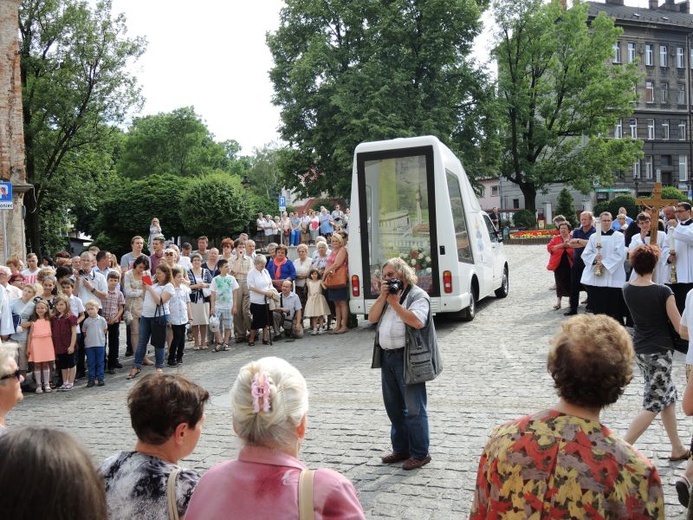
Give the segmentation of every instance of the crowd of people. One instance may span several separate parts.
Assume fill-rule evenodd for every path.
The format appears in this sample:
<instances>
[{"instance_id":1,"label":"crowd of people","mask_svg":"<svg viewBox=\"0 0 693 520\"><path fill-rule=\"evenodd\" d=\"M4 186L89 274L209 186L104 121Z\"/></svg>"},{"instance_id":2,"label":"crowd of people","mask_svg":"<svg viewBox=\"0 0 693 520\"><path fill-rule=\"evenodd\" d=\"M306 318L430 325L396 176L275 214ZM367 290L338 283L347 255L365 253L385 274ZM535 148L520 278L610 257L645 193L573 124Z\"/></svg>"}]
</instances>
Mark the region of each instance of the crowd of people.
<instances>
[{"instance_id":1,"label":"crowd of people","mask_svg":"<svg viewBox=\"0 0 693 520\"><path fill-rule=\"evenodd\" d=\"M105 386L105 374L122 368L120 346L121 322L125 322L125 356L135 356L128 378L135 379L146 365L158 371L183 363L187 340L194 350L227 351L232 343L254 345L258 337L266 344L282 339L292 341L304 337L306 325L312 335L328 333L342 334L348 331L346 223L349 215L337 208L312 240L298 237L296 247L274 242L265 243L265 254L257 253L255 241L242 232L237 239L225 238L219 243L221 250L209 246L208 237L199 236L196 251L186 241L179 246L165 239L159 219L153 219L147 240L139 235L132 237L129 251L118 260L113 254L92 247L75 257L64 251L39 263L36 254L28 254L25 262L13 256L0 269L0 337L17 343L17 360L26 390L41 393L73 390L76 380L87 378L86 387ZM287 257L291 246L299 257L292 261ZM306 241L315 243L315 252L311 256ZM296 214L285 215L289 221L296 220ZM145 242L150 246L149 254L145 254ZM264 229L256 239L266 237Z\"/></svg>"},{"instance_id":2,"label":"crowd of people","mask_svg":"<svg viewBox=\"0 0 693 520\"><path fill-rule=\"evenodd\" d=\"M679 438L676 416L677 389L672 374L674 350L686 353L686 375L689 380L693 364L693 351L686 340L689 328L693 325L693 306L686 310L687 296L693 287L693 222L690 203L680 202L676 207L665 207L660 215L645 211L638 214L635 219L630 218L622 207L615 220L609 212L602 212L596 220L587 210L580 215L580 226L573 230L561 215L553 220L559 232L547 246L550 257L547 268L554 272L557 301L553 309L560 310L562 298L568 296L570 304L565 316L578 315L580 292L586 291L587 297L583 302L588 312L613 318L618 324L629 328L633 337L636 362L644 378L643 402L642 409L633 419L624 438L631 444L635 443L659 414L671 445L670 461L688 461L685 473L675 484L681 504L688 505L693 479L693 464L690 460L691 452ZM656 225L656 241L652 241L652 231Z\"/></svg>"}]
</instances>

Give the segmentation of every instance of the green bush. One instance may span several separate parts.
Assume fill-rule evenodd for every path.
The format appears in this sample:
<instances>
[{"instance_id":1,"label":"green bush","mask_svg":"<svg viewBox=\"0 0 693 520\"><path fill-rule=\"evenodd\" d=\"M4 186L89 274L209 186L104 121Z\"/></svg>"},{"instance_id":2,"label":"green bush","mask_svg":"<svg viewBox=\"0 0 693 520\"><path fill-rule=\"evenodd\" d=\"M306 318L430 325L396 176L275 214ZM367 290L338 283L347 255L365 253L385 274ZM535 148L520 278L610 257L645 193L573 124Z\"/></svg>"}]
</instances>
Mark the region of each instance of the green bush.
<instances>
[{"instance_id":1,"label":"green bush","mask_svg":"<svg viewBox=\"0 0 693 520\"><path fill-rule=\"evenodd\" d=\"M555 211L556 215L563 215L568 221L572 227L576 226L578 222L576 217L576 213L574 208L573 199L569 191L565 188L561 190L558 196L558 203Z\"/></svg>"},{"instance_id":2,"label":"green bush","mask_svg":"<svg viewBox=\"0 0 693 520\"><path fill-rule=\"evenodd\" d=\"M536 227L536 221L534 213L526 209L522 209L514 213L513 218L513 222L515 227L519 228L532 229Z\"/></svg>"}]
</instances>

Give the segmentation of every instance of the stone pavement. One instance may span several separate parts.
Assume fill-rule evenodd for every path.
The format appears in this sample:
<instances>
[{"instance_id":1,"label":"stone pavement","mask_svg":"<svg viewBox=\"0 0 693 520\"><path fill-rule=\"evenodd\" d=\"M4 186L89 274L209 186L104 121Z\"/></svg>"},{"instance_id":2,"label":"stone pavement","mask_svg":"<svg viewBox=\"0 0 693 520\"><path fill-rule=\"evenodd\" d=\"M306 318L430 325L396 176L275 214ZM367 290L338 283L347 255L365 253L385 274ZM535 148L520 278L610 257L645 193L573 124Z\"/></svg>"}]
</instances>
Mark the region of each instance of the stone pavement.
<instances>
[{"instance_id":1,"label":"stone pavement","mask_svg":"<svg viewBox=\"0 0 693 520\"><path fill-rule=\"evenodd\" d=\"M333 467L353 480L368 518L432 519L465 518L469 513L479 457L492 426L550 406L557 399L545 367L549 339L564 318L561 311L552 311L556 295L547 289L553 282L552 274L545 267L548 257L544 246L512 246L505 246L510 260L510 296L502 301L491 298L481 303L476 319L468 324L444 317L436 320L445 366L442 376L428 385L432 463L420 470L405 472L398 465L383 466L378 457L389 449L389 426L381 399L378 370L370 370L373 333L363 321L358 329L341 336L310 336L292 343L279 341L272 346L236 347L229 352L189 352L179 372L203 385L212 394L203 435L196 450L182 465L202 471L235 455L239 444L232 432L228 393L240 366L253 359L269 355L282 356L299 368L309 382L310 398L308 434L300 457L311 467ZM135 440L127 417L126 394L133 383L124 379L133 359L128 358L120 374L107 377L105 388L79 389L66 394L30 395L8 416L8 425L38 424L66 429L82 439L98 462L115 451L133 448ZM668 519L685 518L685 511L677 502L673 482L683 470L684 463L671 464L667 460L670 449L663 427L657 420L636 444L656 464L664 483ZM641 405L642 379L636 368L636 376L619 402L603 413L603 422L622 435ZM681 396L685 383L683 355L675 355L675 376ZM686 445L693 430L692 420L679 414L679 430Z\"/></svg>"}]
</instances>

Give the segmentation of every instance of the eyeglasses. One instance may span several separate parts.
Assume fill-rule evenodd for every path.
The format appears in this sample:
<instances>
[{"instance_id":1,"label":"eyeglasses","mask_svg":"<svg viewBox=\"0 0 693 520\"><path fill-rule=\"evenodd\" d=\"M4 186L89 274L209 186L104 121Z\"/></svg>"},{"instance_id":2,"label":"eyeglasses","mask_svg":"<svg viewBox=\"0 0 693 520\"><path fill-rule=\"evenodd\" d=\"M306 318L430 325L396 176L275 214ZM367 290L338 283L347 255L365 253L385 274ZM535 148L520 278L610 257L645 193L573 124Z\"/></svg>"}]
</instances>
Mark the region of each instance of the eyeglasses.
<instances>
[{"instance_id":1,"label":"eyeglasses","mask_svg":"<svg viewBox=\"0 0 693 520\"><path fill-rule=\"evenodd\" d=\"M398 273L390 271L392 272L383 273L383 276L386 278L390 278L396 276L396 274Z\"/></svg>"},{"instance_id":2,"label":"eyeglasses","mask_svg":"<svg viewBox=\"0 0 693 520\"><path fill-rule=\"evenodd\" d=\"M21 377L22 377L19 369L18 369L14 372L0 377L0 381L15 378L19 381Z\"/></svg>"},{"instance_id":3,"label":"eyeglasses","mask_svg":"<svg viewBox=\"0 0 693 520\"><path fill-rule=\"evenodd\" d=\"M166 251L165 256L174 256L174 253L172 252L167 252Z\"/></svg>"}]
</instances>

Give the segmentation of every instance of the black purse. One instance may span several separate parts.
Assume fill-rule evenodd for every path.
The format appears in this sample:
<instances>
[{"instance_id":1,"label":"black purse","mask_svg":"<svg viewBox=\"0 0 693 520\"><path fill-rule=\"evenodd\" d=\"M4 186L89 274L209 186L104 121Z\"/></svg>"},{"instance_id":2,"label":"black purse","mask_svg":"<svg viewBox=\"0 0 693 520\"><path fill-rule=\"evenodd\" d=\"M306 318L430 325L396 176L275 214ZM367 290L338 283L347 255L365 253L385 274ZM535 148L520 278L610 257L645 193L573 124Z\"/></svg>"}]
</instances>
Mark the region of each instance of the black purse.
<instances>
[{"instance_id":1,"label":"black purse","mask_svg":"<svg viewBox=\"0 0 693 520\"><path fill-rule=\"evenodd\" d=\"M167 324L162 305L157 305L154 318L151 324L151 344L156 348L164 348L166 342L167 330Z\"/></svg>"}]
</instances>

